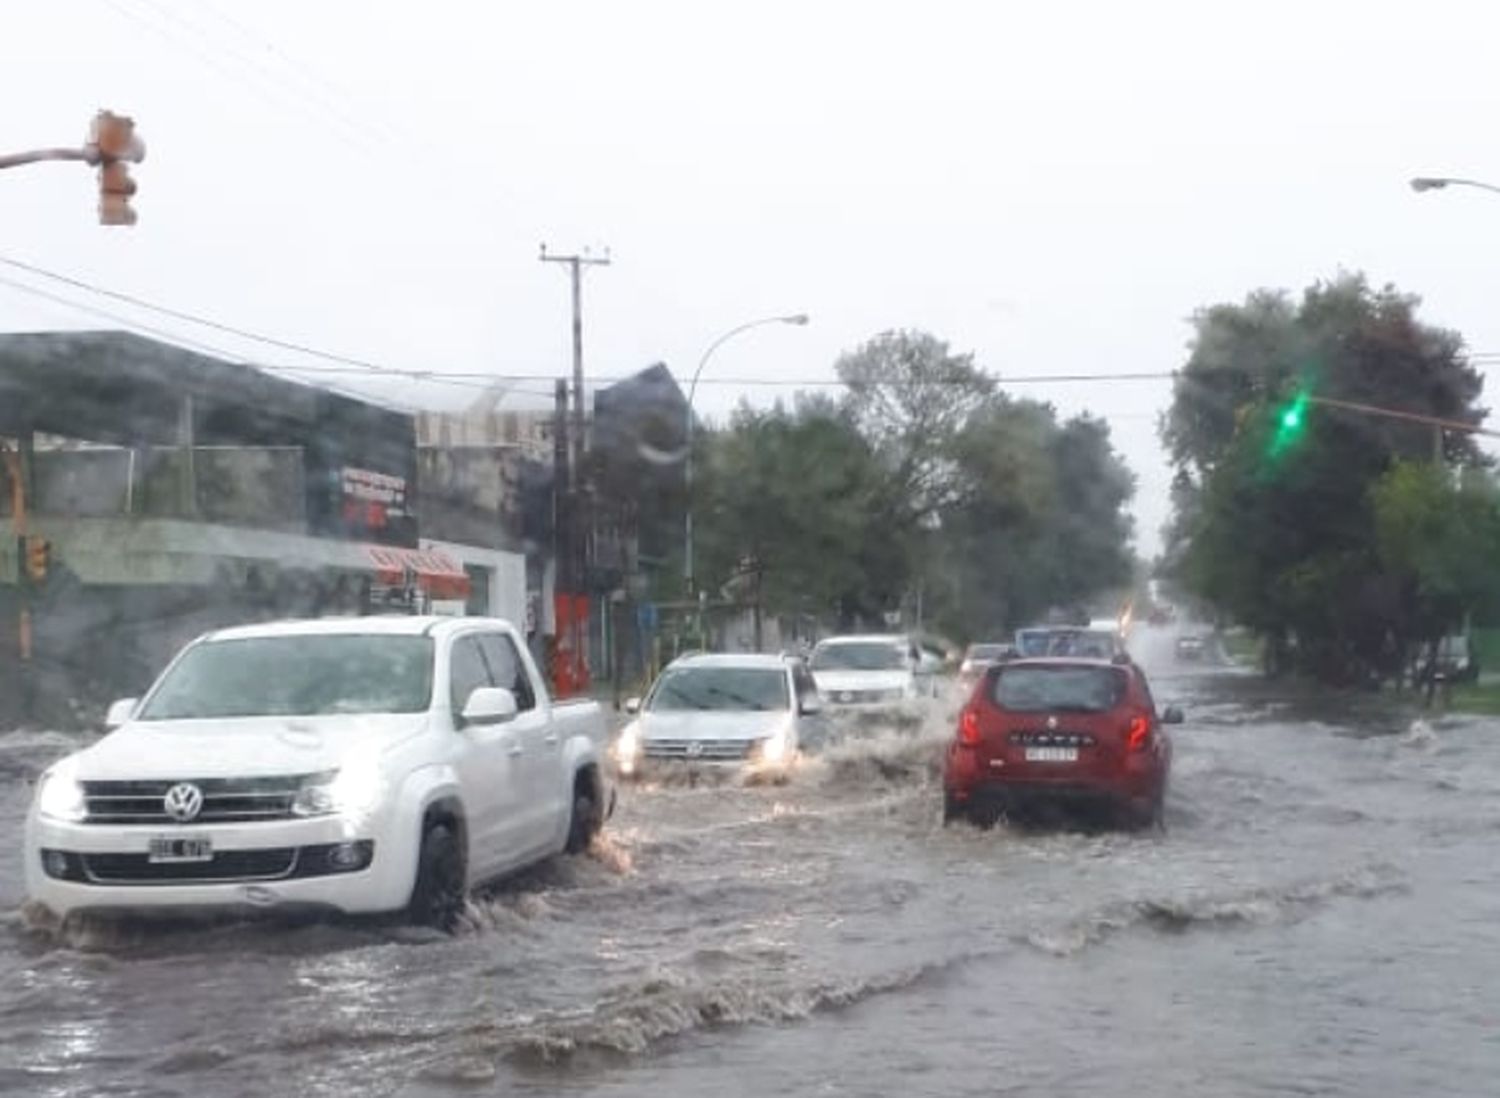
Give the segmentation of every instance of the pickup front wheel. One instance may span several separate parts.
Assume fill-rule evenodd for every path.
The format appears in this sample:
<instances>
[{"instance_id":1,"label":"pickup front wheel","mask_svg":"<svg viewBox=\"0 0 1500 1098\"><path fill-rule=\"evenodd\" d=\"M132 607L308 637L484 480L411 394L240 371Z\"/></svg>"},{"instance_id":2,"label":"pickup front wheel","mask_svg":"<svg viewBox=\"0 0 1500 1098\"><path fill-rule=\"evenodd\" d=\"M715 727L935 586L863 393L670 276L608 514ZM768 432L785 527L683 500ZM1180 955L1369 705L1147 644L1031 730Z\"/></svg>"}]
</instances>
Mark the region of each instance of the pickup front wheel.
<instances>
[{"instance_id":1,"label":"pickup front wheel","mask_svg":"<svg viewBox=\"0 0 1500 1098\"><path fill-rule=\"evenodd\" d=\"M429 825L424 832L419 858L416 879L408 906L408 913L412 922L446 931L452 930L464 908L465 896L465 873L463 855L456 834L447 824L435 823Z\"/></svg>"},{"instance_id":2,"label":"pickup front wheel","mask_svg":"<svg viewBox=\"0 0 1500 1098\"><path fill-rule=\"evenodd\" d=\"M593 838L602 828L604 820L604 806L599 784L590 772L586 771L579 774L575 781L572 810L566 844L566 853L578 854L587 850Z\"/></svg>"}]
</instances>

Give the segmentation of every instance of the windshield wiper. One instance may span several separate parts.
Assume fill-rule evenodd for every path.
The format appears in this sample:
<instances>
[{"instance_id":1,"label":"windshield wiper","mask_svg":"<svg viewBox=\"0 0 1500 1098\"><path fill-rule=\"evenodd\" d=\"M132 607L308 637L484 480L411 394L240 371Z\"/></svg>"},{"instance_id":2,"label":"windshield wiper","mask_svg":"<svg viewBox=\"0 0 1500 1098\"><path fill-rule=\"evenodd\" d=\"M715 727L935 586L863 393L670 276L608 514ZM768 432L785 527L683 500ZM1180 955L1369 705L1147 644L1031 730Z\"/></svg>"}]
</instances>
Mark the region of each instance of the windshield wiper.
<instances>
[{"instance_id":1,"label":"windshield wiper","mask_svg":"<svg viewBox=\"0 0 1500 1098\"><path fill-rule=\"evenodd\" d=\"M766 711L769 707L741 694L720 687L712 686L707 688L704 692L721 697L738 704L751 711Z\"/></svg>"}]
</instances>

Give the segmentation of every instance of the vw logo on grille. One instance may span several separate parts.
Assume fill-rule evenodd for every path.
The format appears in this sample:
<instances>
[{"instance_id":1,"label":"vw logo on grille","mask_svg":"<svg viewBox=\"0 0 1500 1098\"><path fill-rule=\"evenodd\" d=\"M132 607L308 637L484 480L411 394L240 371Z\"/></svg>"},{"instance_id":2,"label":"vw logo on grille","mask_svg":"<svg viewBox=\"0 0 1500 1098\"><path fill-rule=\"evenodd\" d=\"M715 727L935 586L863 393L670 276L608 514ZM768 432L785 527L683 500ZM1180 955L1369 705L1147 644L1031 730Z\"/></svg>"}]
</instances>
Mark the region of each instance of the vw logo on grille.
<instances>
[{"instance_id":1,"label":"vw logo on grille","mask_svg":"<svg viewBox=\"0 0 1500 1098\"><path fill-rule=\"evenodd\" d=\"M1046 723L1046 727L1050 730L1056 729L1058 726L1058 721L1056 716L1048 716Z\"/></svg>"},{"instance_id":2,"label":"vw logo on grille","mask_svg":"<svg viewBox=\"0 0 1500 1098\"><path fill-rule=\"evenodd\" d=\"M183 782L172 786L166 793L163 800L163 806L167 815L178 822L190 822L198 816L203 806L203 796L199 787L191 783Z\"/></svg>"},{"instance_id":3,"label":"vw logo on grille","mask_svg":"<svg viewBox=\"0 0 1500 1098\"><path fill-rule=\"evenodd\" d=\"M704 748L702 743L698 741L691 741L686 745L685 754L690 757L697 757L702 755Z\"/></svg>"}]
</instances>

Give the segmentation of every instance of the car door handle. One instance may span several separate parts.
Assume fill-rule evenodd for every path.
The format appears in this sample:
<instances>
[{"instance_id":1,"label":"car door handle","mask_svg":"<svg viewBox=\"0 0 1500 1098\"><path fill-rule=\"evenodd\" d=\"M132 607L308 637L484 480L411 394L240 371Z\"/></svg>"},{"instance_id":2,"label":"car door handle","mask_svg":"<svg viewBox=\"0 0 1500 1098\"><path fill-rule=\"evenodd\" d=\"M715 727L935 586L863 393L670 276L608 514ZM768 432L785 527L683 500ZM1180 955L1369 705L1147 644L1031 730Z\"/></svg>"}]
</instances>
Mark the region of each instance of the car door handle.
<instances>
[{"instance_id":1,"label":"car door handle","mask_svg":"<svg viewBox=\"0 0 1500 1098\"><path fill-rule=\"evenodd\" d=\"M507 750L507 754L513 757L523 755L524 749L520 742L516 741L509 744Z\"/></svg>"},{"instance_id":2,"label":"car door handle","mask_svg":"<svg viewBox=\"0 0 1500 1098\"><path fill-rule=\"evenodd\" d=\"M559 742L559 738L557 732L548 732L544 737L544 743L550 746L554 746Z\"/></svg>"}]
</instances>

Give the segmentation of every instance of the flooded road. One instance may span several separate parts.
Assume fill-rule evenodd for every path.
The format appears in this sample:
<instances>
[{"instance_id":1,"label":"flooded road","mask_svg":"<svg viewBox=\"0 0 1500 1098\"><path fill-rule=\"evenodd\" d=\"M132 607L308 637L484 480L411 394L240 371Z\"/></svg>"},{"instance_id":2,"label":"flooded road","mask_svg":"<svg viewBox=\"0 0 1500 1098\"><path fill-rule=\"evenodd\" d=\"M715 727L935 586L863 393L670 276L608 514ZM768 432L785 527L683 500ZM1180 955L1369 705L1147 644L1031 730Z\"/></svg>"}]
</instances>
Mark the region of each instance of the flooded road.
<instances>
[{"instance_id":1,"label":"flooded road","mask_svg":"<svg viewBox=\"0 0 1500 1098\"><path fill-rule=\"evenodd\" d=\"M627 788L604 840L589 858L559 860L474 902L463 932L452 938L368 923L160 928L113 924L52 932L23 910L18 844L30 779L74 741L58 735L0 734L0 950L0 1093L24 1095L462 1095L525 1091L631 1095L802 1094L1494 1095L1500 1055L1500 722L1449 718L1422 728L1378 703L1288 698L1251 676L1173 664L1168 630L1137 639L1159 703L1184 705L1164 836L942 828L937 768L946 721L922 734L841 746L779 788L716 783Z\"/></svg>"}]
</instances>

